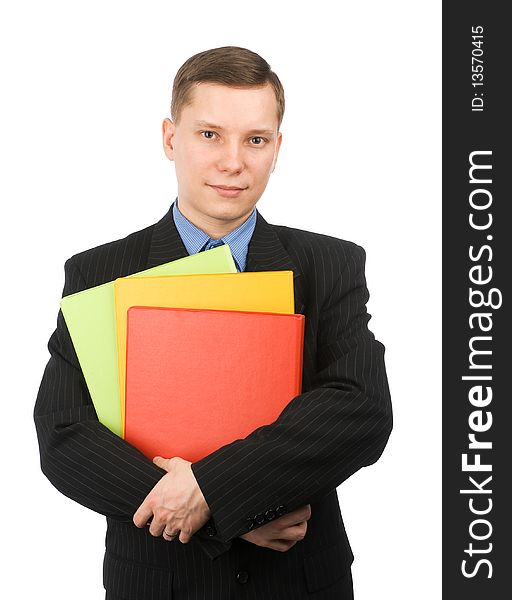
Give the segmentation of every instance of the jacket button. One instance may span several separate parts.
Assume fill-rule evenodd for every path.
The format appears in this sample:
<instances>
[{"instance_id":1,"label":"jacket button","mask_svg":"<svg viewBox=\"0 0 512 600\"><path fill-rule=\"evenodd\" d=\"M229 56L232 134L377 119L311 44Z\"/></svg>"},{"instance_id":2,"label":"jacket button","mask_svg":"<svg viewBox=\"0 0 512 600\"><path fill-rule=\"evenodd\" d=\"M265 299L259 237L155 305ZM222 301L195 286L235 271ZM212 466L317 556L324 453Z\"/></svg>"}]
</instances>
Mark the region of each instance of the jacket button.
<instances>
[{"instance_id":1,"label":"jacket button","mask_svg":"<svg viewBox=\"0 0 512 600\"><path fill-rule=\"evenodd\" d=\"M267 521L271 521L272 520L276 517L275 511L271 509L270 509L265 512L265 518Z\"/></svg>"},{"instance_id":2,"label":"jacket button","mask_svg":"<svg viewBox=\"0 0 512 600\"><path fill-rule=\"evenodd\" d=\"M208 536L212 537L216 535L217 532L216 531L215 527L211 525L207 525L205 528L205 530Z\"/></svg>"},{"instance_id":3,"label":"jacket button","mask_svg":"<svg viewBox=\"0 0 512 600\"><path fill-rule=\"evenodd\" d=\"M248 582L249 578L249 573L246 571L238 571L236 575L236 579L238 583L242 584L246 584Z\"/></svg>"},{"instance_id":4,"label":"jacket button","mask_svg":"<svg viewBox=\"0 0 512 600\"><path fill-rule=\"evenodd\" d=\"M281 516L286 513L286 509L284 505L280 505L276 508L276 512L277 516Z\"/></svg>"},{"instance_id":5,"label":"jacket button","mask_svg":"<svg viewBox=\"0 0 512 600\"><path fill-rule=\"evenodd\" d=\"M255 522L259 525L263 524L265 522L265 518L263 514L264 513L258 513L254 518Z\"/></svg>"},{"instance_id":6,"label":"jacket button","mask_svg":"<svg viewBox=\"0 0 512 600\"><path fill-rule=\"evenodd\" d=\"M253 529L255 525L254 521L252 517L250 517L246 519L246 525L249 531Z\"/></svg>"}]
</instances>

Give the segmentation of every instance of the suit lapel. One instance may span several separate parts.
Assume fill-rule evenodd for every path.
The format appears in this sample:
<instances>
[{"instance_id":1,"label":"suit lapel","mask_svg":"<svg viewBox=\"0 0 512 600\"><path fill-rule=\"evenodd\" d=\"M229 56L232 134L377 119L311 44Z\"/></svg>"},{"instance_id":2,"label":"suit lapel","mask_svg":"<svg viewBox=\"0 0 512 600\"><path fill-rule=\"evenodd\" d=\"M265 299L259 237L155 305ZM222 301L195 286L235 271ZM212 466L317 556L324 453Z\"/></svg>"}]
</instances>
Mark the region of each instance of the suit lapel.
<instances>
[{"instance_id":1,"label":"suit lapel","mask_svg":"<svg viewBox=\"0 0 512 600\"><path fill-rule=\"evenodd\" d=\"M146 268L149 268L188 256L188 253L182 241L174 222L172 214L172 204L168 211L160 221L155 224L152 235Z\"/></svg>"},{"instance_id":2,"label":"suit lapel","mask_svg":"<svg viewBox=\"0 0 512 600\"><path fill-rule=\"evenodd\" d=\"M264 271L287 270L293 271L294 285L295 313L304 313L305 305L303 291L303 278L300 271L292 261L273 227L268 223L257 210L257 221L253 235L249 244L246 271Z\"/></svg>"},{"instance_id":3,"label":"suit lapel","mask_svg":"<svg viewBox=\"0 0 512 600\"><path fill-rule=\"evenodd\" d=\"M270 224L262 217L257 209L257 218L256 225L248 249L246 271L264 271L287 270L293 271L294 279L295 312L303 314L305 307L301 273L292 261L277 234ZM188 253L182 241L173 219L171 207L161 220L155 224L148 254L147 267L149 268L188 256Z\"/></svg>"}]
</instances>

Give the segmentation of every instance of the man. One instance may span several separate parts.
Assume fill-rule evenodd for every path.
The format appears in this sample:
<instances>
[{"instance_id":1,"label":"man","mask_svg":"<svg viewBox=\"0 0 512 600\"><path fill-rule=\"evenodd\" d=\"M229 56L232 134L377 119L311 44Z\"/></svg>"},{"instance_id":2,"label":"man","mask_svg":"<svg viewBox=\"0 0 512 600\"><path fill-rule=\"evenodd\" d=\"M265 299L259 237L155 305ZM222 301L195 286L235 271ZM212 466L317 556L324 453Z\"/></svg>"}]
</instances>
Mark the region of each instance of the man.
<instances>
[{"instance_id":1,"label":"man","mask_svg":"<svg viewBox=\"0 0 512 600\"><path fill-rule=\"evenodd\" d=\"M179 197L160 221L126 237L74 255L66 261L63 296L227 242L239 271L293 270L296 313L305 314L305 332L302 393L293 399L275 422L225 446L193 464L179 457L157 457L152 461L99 423L61 312L48 345L51 357L43 375L34 413L40 447L42 471L62 493L107 517L104 581L108 599L226 599L242 597L264 600L353 598L350 564L353 558L342 521L336 487L357 470L376 461L384 449L392 427L392 415L384 362L384 347L368 329L367 291L364 273L365 250L355 244L324 235L267 223L255 207L274 169L282 140L280 127L284 111L284 93L279 79L259 55L239 47L222 47L199 53L185 62L175 77L170 119L163 120L163 145L166 156L175 163Z\"/></svg>"}]
</instances>

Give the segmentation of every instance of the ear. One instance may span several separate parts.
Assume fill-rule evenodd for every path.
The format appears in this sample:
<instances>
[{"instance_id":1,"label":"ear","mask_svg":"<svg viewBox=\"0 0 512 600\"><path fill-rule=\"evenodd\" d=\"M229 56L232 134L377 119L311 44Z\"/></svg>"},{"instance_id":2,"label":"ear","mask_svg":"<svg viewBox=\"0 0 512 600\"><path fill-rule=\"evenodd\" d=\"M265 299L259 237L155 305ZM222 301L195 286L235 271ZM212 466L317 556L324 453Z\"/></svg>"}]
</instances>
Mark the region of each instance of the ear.
<instances>
[{"instance_id":1,"label":"ear","mask_svg":"<svg viewBox=\"0 0 512 600\"><path fill-rule=\"evenodd\" d=\"M173 144L175 132L175 125L169 118L165 118L162 123L162 130L163 148L166 155L169 160L174 161L174 146Z\"/></svg>"},{"instance_id":2,"label":"ear","mask_svg":"<svg viewBox=\"0 0 512 600\"><path fill-rule=\"evenodd\" d=\"M271 173L274 171L277 160L278 155L282 140L282 133L278 132L277 142L276 145L273 162L272 161Z\"/></svg>"}]
</instances>

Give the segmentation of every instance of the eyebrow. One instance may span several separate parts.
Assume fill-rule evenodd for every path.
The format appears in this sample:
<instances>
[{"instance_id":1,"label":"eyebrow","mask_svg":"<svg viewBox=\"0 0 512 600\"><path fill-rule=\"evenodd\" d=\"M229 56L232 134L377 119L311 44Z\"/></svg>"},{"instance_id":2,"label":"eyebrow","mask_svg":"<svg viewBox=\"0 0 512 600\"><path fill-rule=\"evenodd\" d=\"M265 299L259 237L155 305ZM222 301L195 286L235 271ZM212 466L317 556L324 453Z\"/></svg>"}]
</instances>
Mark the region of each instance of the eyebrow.
<instances>
[{"instance_id":1,"label":"eyebrow","mask_svg":"<svg viewBox=\"0 0 512 600\"><path fill-rule=\"evenodd\" d=\"M204 127L212 129L225 130L222 126L211 123L204 121L201 120L193 122L195 126ZM248 134L264 134L271 135L275 134L275 130L269 129L252 129L246 132Z\"/></svg>"}]
</instances>

